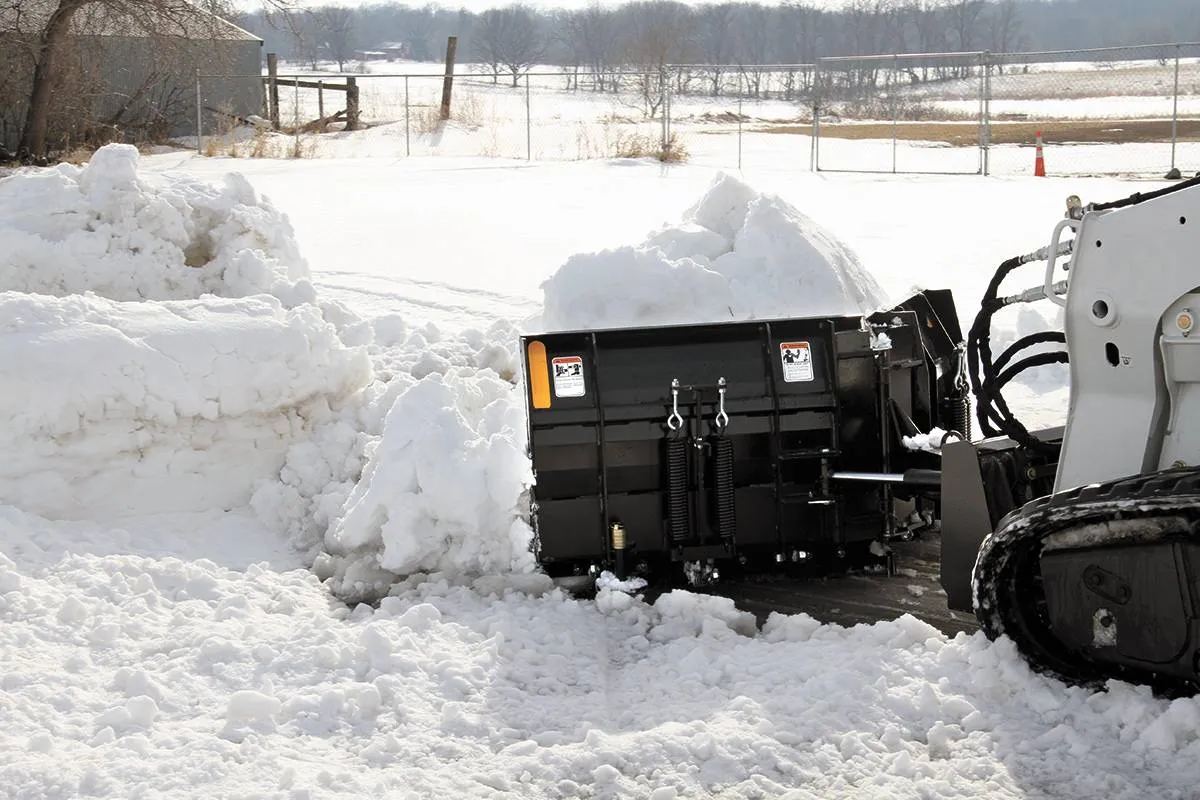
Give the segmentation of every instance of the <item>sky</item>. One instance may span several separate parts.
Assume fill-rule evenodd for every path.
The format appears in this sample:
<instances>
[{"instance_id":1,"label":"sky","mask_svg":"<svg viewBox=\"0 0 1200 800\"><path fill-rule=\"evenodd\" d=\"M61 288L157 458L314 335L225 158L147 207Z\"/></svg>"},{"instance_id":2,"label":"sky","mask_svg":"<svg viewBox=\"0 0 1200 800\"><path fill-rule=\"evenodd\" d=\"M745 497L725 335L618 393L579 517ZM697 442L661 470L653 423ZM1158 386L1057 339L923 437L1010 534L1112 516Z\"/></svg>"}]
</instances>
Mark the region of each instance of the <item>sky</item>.
<instances>
[{"instance_id":1,"label":"sky","mask_svg":"<svg viewBox=\"0 0 1200 800\"><path fill-rule=\"evenodd\" d=\"M516 345L519 332L543 327L668 322L680 305L663 303L662 275L700 316L717 296L746 316L778 310L782 284L825 287L784 301L793 315L899 296L914 286L953 288L965 322L997 262L1045 243L1069 193L1106 201L1156 184L1128 179L816 174L782 148L807 146L768 133L745 139L745 170L729 168L730 134L695 136L691 161L672 167L641 158L521 159L478 156L483 129L437 138L438 155L401 156L395 124L315 143L308 159L203 157L193 150L105 147L86 166L24 171L0 180L0 371L6 388L0 494L0 785L14 797L783 798L1190 798L1200 777L1200 699L1163 700L1126 683L1091 692L1032 673L1007 641L945 635L910 615L850 628L776 614L762 627L723 598L672 591L653 602L613 589L583 601L557 591L531 564L520 496L530 482ZM1012 388L1035 425L1063 417L1066 373L1050 369ZM996 343L1048 325L1052 311L1000 317ZM1114 155L1087 147L1051 150L1056 165ZM861 272L866 295L840 295L829 279ZM889 143L850 143L864 160Z\"/></svg>"}]
</instances>

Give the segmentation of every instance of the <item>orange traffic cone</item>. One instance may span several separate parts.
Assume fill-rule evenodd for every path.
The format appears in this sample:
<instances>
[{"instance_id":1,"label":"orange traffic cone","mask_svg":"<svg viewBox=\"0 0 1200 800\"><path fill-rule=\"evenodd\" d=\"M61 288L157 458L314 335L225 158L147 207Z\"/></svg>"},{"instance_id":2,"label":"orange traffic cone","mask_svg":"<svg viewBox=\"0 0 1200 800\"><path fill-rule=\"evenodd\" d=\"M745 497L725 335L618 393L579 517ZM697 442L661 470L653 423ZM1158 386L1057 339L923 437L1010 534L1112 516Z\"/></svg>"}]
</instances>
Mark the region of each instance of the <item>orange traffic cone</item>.
<instances>
[{"instance_id":1,"label":"orange traffic cone","mask_svg":"<svg viewBox=\"0 0 1200 800\"><path fill-rule=\"evenodd\" d=\"M1036 145L1035 166L1034 175L1040 177L1045 177L1046 175L1043 151L1043 146L1042 133L1040 130L1036 132Z\"/></svg>"}]
</instances>

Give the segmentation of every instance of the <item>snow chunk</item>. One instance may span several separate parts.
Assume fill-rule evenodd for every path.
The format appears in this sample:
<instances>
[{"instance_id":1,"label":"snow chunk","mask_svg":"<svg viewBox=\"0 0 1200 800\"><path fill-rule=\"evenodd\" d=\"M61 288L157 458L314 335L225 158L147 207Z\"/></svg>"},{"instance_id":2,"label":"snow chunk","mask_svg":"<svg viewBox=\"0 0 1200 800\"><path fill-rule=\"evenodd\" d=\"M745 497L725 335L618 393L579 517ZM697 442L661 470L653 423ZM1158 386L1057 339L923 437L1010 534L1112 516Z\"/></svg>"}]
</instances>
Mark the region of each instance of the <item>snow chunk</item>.
<instances>
[{"instance_id":1,"label":"snow chunk","mask_svg":"<svg viewBox=\"0 0 1200 800\"><path fill-rule=\"evenodd\" d=\"M648 583L645 579L637 577L624 580L618 579L614 573L606 570L599 575L594 583L598 591L608 590L627 593L635 593L646 587Z\"/></svg>"},{"instance_id":2,"label":"snow chunk","mask_svg":"<svg viewBox=\"0 0 1200 800\"><path fill-rule=\"evenodd\" d=\"M573 256L542 286L544 293L543 327L550 330L709 322L804 315L857 315L876 311L885 305L885 294L848 246L777 196L757 194L750 186L728 175L720 175L680 225L657 231L641 245Z\"/></svg>"},{"instance_id":3,"label":"snow chunk","mask_svg":"<svg viewBox=\"0 0 1200 800\"><path fill-rule=\"evenodd\" d=\"M325 538L334 560L334 590L346 598L364 598L384 591L396 576L425 571L472 574L532 570L533 562L528 547L532 533L521 517L520 505L533 477L525 451L523 416L513 385L483 371L472 377L430 374L405 389L396 399L384 423L382 436L346 503L346 512Z\"/></svg>"},{"instance_id":4,"label":"snow chunk","mask_svg":"<svg viewBox=\"0 0 1200 800\"><path fill-rule=\"evenodd\" d=\"M935 427L927 433L922 433L911 436L902 436L902 442L905 448L911 451L921 451L933 453L940 453L942 445L947 436L947 431L939 427ZM955 435L954 439L961 438Z\"/></svg>"}]
</instances>

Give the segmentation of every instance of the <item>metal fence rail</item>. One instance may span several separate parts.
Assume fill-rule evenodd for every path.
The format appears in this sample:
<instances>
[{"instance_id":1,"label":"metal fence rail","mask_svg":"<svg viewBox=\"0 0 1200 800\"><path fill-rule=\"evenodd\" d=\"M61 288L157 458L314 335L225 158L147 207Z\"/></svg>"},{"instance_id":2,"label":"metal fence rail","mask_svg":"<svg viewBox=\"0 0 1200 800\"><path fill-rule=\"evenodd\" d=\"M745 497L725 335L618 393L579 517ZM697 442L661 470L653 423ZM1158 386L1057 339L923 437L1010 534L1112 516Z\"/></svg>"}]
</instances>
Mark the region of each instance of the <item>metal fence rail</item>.
<instances>
[{"instance_id":1,"label":"metal fence rail","mask_svg":"<svg viewBox=\"0 0 1200 800\"><path fill-rule=\"evenodd\" d=\"M246 137L237 118L210 114L205 87L234 76L197 76L198 148L203 152L254 155L355 156L355 138L339 136L338 104L356 97L355 118L371 130L372 152L389 147L396 156L458 155L533 160L563 160L655 156L735 168L789 168L880 173L1032 174L1038 133L1044 143L1046 168L1049 175L1117 174L1155 178L1200 170L1200 43L1175 43L1137 47L1001 54L978 52L832 57L810 64L755 65L672 65L661 69L591 72L575 68L517 73L461 70L455 75L450 117L443 120L441 105L444 76L436 64L427 73L279 74L278 105L262 110L267 120L275 113L279 132ZM355 86L354 93L329 88L334 84ZM281 146L279 131L292 138Z\"/></svg>"},{"instance_id":2,"label":"metal fence rail","mask_svg":"<svg viewBox=\"0 0 1200 800\"><path fill-rule=\"evenodd\" d=\"M983 174L1031 174L1039 135L1044 144L1048 175L1115 174L1174 177L1200 167L1200 43L1175 43L1147 46L1001 54L981 52L820 59L817 96L814 106L813 169L830 171L907 172L977 172ZM877 147L848 146L847 139L867 139ZM890 141L890 150L878 145Z\"/></svg>"}]
</instances>

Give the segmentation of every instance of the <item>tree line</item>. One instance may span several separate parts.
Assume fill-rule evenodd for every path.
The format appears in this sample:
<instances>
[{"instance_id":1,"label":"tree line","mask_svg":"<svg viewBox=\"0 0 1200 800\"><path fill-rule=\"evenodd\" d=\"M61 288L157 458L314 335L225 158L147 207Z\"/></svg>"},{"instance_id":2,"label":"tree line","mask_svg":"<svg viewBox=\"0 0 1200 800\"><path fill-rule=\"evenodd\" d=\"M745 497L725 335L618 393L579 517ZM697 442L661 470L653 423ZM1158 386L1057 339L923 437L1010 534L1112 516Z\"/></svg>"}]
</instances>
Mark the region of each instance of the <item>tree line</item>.
<instances>
[{"instance_id":1,"label":"tree line","mask_svg":"<svg viewBox=\"0 0 1200 800\"><path fill-rule=\"evenodd\" d=\"M0 145L11 128L18 130L21 157L44 156L49 146L165 129L187 104L187 75L196 65L215 72L234 70L236 41L228 45L220 29L226 18L264 39L265 49L296 62L334 61L343 71L353 62L382 53L418 61L440 61L448 35L459 37L459 61L486 65L496 80L510 76L514 83L534 65L558 66L577 73L652 72L668 64L711 65L703 72L716 95L723 79L721 65L805 64L824 56L984 50L1001 53L1023 50L1080 48L1200 39L1200 19L1193 0L879 0L853 0L838 10L817 8L801 0L768 5L761 2L722 2L696 7L673 0L634 0L611 8L594 4L579 10L543 10L515 3L477 13L431 5L305 6L297 0L267 0L253 13L236 13L230 0L0 0ZM139 75L98 117L97 99L113 93L103 77L112 71ZM109 40L142 41L142 65L126 49L116 55L101 45ZM591 88L610 89L598 78ZM646 97L662 97L650 87Z\"/></svg>"},{"instance_id":2,"label":"tree line","mask_svg":"<svg viewBox=\"0 0 1200 800\"><path fill-rule=\"evenodd\" d=\"M986 50L997 53L1033 50L1120 46L1200 39L1200 19L1193 0L936 0L856 0L837 10L821 9L800 0L768 5L756 2L726 2L696 7L672 0L634 0L615 7L590 6L579 10L542 10L518 3L475 13L429 5L414 7L393 2L356 8L336 6L291 11L285 22L280 12L261 11L241 16L239 24L265 39L266 49L297 63L335 62L343 70L354 61L384 53L417 61L440 61L448 35L459 37L458 59L488 66L493 74L516 77L536 63L595 72L676 64L734 65L803 64L827 56Z\"/></svg>"}]
</instances>

